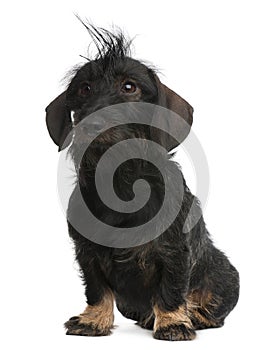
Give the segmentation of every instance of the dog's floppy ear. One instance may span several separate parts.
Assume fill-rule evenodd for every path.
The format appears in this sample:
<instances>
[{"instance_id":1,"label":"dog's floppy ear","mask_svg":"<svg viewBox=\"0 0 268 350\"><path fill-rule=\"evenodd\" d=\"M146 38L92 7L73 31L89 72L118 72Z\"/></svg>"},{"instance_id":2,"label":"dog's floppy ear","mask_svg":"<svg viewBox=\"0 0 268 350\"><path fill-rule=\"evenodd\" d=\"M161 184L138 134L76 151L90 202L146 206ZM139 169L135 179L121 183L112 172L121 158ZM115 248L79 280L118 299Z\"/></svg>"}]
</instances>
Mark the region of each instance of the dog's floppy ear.
<instances>
[{"instance_id":1,"label":"dog's floppy ear","mask_svg":"<svg viewBox=\"0 0 268 350\"><path fill-rule=\"evenodd\" d=\"M66 91L63 92L46 107L46 122L49 133L51 137L55 144L59 146L59 151L68 146L71 141L71 139L65 142L64 142L67 136L72 129L71 112L66 104Z\"/></svg>"},{"instance_id":2,"label":"dog's floppy ear","mask_svg":"<svg viewBox=\"0 0 268 350\"><path fill-rule=\"evenodd\" d=\"M152 131L152 135L154 140L159 143L163 146L169 151L178 146L186 138L190 131L193 120L193 109L191 105L176 93L160 82L159 78L155 75L154 77L157 85L158 91L158 105L164 107L169 110L176 113L176 115L173 113L167 114L169 113L162 113L158 111L154 117L154 121L156 121L159 126L159 129L153 128ZM176 138L170 136L168 133L170 131ZM167 132L160 131L165 129Z\"/></svg>"}]
</instances>

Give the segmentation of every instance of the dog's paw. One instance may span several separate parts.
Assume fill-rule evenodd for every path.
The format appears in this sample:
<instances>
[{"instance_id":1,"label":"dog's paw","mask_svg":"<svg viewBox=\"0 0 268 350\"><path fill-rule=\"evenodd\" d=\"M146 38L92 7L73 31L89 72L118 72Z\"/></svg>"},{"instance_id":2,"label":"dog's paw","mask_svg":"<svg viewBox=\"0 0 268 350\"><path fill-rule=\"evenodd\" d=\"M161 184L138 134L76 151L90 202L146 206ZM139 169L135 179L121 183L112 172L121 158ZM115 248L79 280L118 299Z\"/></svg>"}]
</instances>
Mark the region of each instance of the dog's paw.
<instances>
[{"instance_id":1,"label":"dog's paw","mask_svg":"<svg viewBox=\"0 0 268 350\"><path fill-rule=\"evenodd\" d=\"M67 330L66 333L68 335L92 336L106 336L110 334L111 334L111 327L101 327L96 324L93 322L87 323L83 323L82 317L76 316L71 318L64 324L65 329Z\"/></svg>"},{"instance_id":2,"label":"dog's paw","mask_svg":"<svg viewBox=\"0 0 268 350\"><path fill-rule=\"evenodd\" d=\"M187 327L183 324L172 324L168 326L163 328L161 328L161 327L156 330L155 331L153 335L155 339L172 341L193 340L196 336L195 330L188 327Z\"/></svg>"}]
</instances>

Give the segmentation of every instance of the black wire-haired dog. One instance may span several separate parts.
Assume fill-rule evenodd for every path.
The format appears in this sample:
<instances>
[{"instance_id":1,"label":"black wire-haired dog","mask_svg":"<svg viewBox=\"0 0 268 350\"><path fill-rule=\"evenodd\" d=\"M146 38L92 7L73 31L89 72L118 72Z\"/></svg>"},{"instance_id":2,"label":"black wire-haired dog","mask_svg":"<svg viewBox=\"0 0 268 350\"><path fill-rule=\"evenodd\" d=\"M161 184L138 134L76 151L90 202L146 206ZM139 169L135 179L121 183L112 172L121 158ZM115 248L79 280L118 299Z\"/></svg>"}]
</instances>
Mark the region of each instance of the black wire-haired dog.
<instances>
[{"instance_id":1,"label":"black wire-haired dog","mask_svg":"<svg viewBox=\"0 0 268 350\"><path fill-rule=\"evenodd\" d=\"M119 310L125 317L135 320L141 327L153 330L153 334L156 339L171 340L190 340L195 338L195 330L223 326L225 318L237 303L239 291L239 277L235 268L231 265L226 256L213 245L205 226L198 201L190 192L183 179L183 198L180 210L174 222L158 237L144 244L129 248L116 248L103 246L87 239L69 223L69 233L74 242L77 260L80 266L86 288L87 307L83 313L65 323L67 334L91 336L109 335L113 326L113 309L114 299ZM134 227L142 224L155 215L161 206L165 190L164 178L168 178L168 185L172 189L173 197L169 199L169 210L173 209L177 199L177 192L182 190L176 187L177 179L183 177L177 164L170 159L169 151L178 145L174 138L167 137L159 130L143 125L132 123L107 130L95 139L84 155L80 165L77 170L77 184L70 202L75 202L75 191L79 187L86 203L95 216L114 227ZM160 82L154 70L142 63L129 57L129 44L121 32L114 33L88 25L87 28L98 49L98 55L77 70L66 91L56 98L47 108L47 126L51 137L61 150L64 146L64 140L73 127L90 114L105 107L126 102L145 102L162 106L179 114L191 127L193 110L188 103ZM120 166L119 170L115 172L113 182L115 191L122 200L128 201L133 198L132 184L138 179L144 179L151 185L151 196L149 201L137 215L113 211L100 200L95 185L94 177L99 158L111 145L129 138L138 138L156 141L166 148L166 152L157 154L165 170L161 173L149 162L143 159L131 159ZM183 233L183 226L192 205L200 215L198 222L188 233ZM70 150L75 162L77 142L75 138ZM90 127L101 130L103 126L101 120ZM146 153L146 147L139 146L141 154ZM175 130L179 130L179 125L169 125ZM70 112L74 112L72 121Z\"/></svg>"}]
</instances>

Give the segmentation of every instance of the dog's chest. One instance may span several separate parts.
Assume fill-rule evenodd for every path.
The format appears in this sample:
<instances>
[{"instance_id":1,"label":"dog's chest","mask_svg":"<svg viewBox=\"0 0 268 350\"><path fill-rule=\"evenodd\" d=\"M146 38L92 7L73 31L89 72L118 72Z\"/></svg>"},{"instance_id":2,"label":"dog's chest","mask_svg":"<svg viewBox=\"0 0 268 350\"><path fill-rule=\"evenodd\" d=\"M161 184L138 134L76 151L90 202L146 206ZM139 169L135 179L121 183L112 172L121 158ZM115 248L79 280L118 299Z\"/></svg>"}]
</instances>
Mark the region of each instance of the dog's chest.
<instances>
[{"instance_id":1,"label":"dog's chest","mask_svg":"<svg viewBox=\"0 0 268 350\"><path fill-rule=\"evenodd\" d=\"M131 251L120 253L116 252L104 261L106 264L102 264L106 278L113 289L118 295L138 301L139 299L150 298L153 290L157 284L160 277L157 266L156 260L145 250L133 255Z\"/></svg>"}]
</instances>

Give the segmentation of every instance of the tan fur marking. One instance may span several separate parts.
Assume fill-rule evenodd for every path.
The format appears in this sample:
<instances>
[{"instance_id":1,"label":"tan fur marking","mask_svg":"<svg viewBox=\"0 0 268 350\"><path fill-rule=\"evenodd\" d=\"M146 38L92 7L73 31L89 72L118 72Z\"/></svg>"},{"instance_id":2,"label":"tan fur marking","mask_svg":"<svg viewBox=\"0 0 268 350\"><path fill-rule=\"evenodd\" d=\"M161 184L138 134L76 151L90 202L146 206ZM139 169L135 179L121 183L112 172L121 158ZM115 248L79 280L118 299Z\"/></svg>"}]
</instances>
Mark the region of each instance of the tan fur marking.
<instances>
[{"instance_id":1,"label":"tan fur marking","mask_svg":"<svg viewBox=\"0 0 268 350\"><path fill-rule=\"evenodd\" d=\"M214 322L210 320L209 320L199 313L198 310L192 310L191 312L193 317L199 322L202 324L203 324L209 327L214 327L216 326L216 322Z\"/></svg>"},{"instance_id":2,"label":"tan fur marking","mask_svg":"<svg viewBox=\"0 0 268 350\"><path fill-rule=\"evenodd\" d=\"M192 324L190 319L187 313L187 310L185 305L179 307L176 311L168 312L160 310L158 306L156 304L153 309L154 311L155 316L154 331L155 331L160 328L165 328L173 324L179 325L180 324L184 324L187 328L192 328Z\"/></svg>"},{"instance_id":3,"label":"tan fur marking","mask_svg":"<svg viewBox=\"0 0 268 350\"><path fill-rule=\"evenodd\" d=\"M199 307L205 307L208 305L212 305L213 307L213 297L211 292L210 291L206 291L194 290L188 295L187 300L190 303L196 304ZM215 306L217 305L215 304L214 304Z\"/></svg>"},{"instance_id":4,"label":"tan fur marking","mask_svg":"<svg viewBox=\"0 0 268 350\"><path fill-rule=\"evenodd\" d=\"M217 306L219 302L215 299L210 291L203 291L195 290L190 293L187 298L187 309L189 310L190 318L195 319L201 323L205 324L206 326L210 326L214 327L216 326L216 322L207 318L203 315L199 313L198 309L202 309L204 311L209 315L210 313L209 307L215 307Z\"/></svg>"},{"instance_id":5,"label":"tan fur marking","mask_svg":"<svg viewBox=\"0 0 268 350\"><path fill-rule=\"evenodd\" d=\"M93 306L92 305L88 305L83 313L80 314L79 324L90 324L93 328L97 328L103 330L112 328L114 319L113 310L114 303L114 299L113 295L111 291L107 291L104 295L101 301L97 304Z\"/></svg>"}]
</instances>

